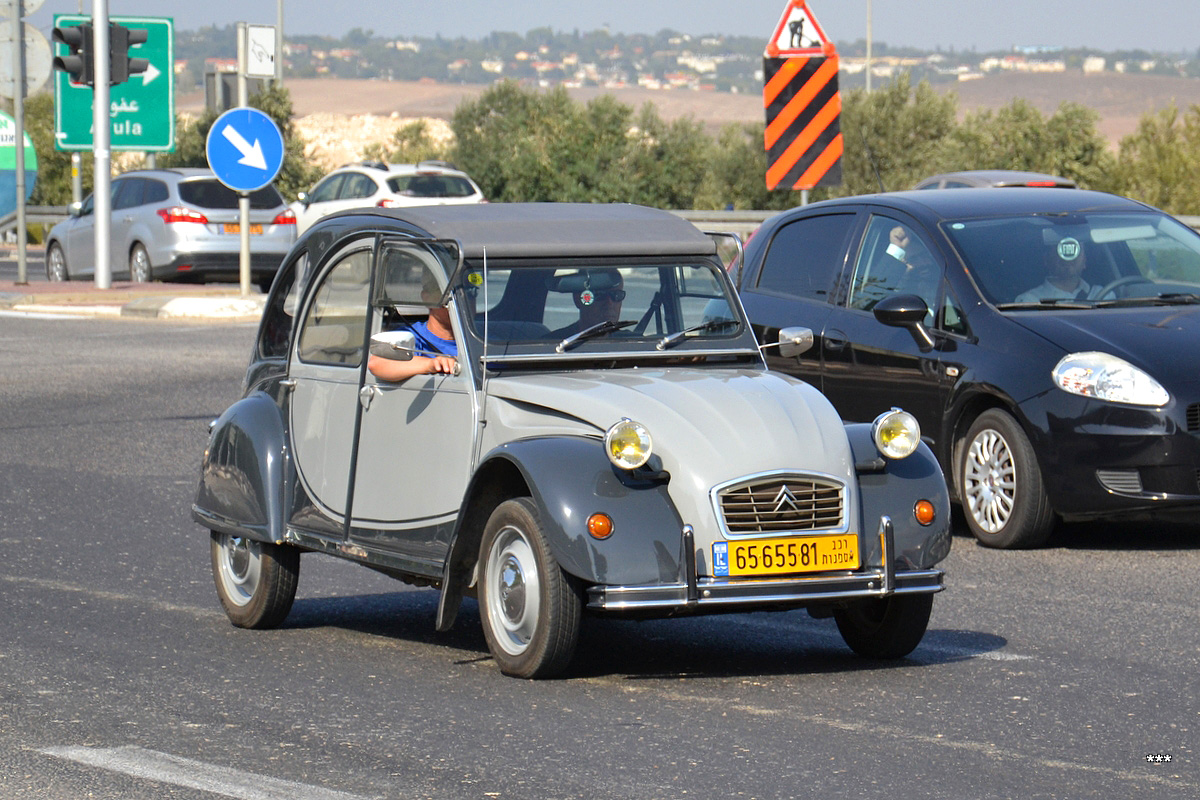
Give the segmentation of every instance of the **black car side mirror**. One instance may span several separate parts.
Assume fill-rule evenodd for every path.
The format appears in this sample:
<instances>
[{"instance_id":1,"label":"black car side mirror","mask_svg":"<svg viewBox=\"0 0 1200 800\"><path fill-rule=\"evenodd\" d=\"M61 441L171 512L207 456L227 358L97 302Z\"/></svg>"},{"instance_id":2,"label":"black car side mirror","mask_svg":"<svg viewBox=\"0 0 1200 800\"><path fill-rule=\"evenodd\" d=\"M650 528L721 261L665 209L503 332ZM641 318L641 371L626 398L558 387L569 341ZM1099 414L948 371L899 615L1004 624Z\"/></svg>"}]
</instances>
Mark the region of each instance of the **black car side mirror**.
<instances>
[{"instance_id":1,"label":"black car side mirror","mask_svg":"<svg viewBox=\"0 0 1200 800\"><path fill-rule=\"evenodd\" d=\"M913 337L922 352L928 352L934 349L934 341L923 323L929 310L923 299L913 294L897 294L879 301L873 308L874 315L878 321L885 325L907 329Z\"/></svg>"}]
</instances>

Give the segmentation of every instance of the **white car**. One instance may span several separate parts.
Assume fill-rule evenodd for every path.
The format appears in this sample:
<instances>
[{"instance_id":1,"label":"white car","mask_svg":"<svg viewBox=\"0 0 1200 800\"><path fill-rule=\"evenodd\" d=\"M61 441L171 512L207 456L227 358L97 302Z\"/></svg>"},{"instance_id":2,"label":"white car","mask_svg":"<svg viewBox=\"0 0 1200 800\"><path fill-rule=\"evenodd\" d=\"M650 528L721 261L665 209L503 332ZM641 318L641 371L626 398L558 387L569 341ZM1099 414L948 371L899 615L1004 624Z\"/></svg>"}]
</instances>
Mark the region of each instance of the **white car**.
<instances>
[{"instance_id":1,"label":"white car","mask_svg":"<svg viewBox=\"0 0 1200 800\"><path fill-rule=\"evenodd\" d=\"M379 162L365 162L336 169L324 178L308 193L301 192L291 207L297 218L298 233L302 233L319 218L338 211L369 206L394 207L482 203L487 202L477 184L465 173L442 161L426 161L416 164L386 164Z\"/></svg>"}]
</instances>

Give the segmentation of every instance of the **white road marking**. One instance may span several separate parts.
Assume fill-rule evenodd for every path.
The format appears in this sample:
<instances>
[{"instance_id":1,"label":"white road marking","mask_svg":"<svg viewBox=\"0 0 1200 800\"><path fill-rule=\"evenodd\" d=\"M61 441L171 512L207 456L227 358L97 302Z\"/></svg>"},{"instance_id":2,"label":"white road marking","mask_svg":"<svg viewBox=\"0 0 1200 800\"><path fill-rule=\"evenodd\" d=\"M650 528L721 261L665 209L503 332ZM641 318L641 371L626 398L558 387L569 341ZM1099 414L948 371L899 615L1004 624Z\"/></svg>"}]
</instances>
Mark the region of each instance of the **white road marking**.
<instances>
[{"instance_id":1,"label":"white road marking","mask_svg":"<svg viewBox=\"0 0 1200 800\"><path fill-rule=\"evenodd\" d=\"M187 788L191 788L241 800L366 800L362 796L264 776L131 746L112 748L96 748L69 746L42 749L43 754L126 775Z\"/></svg>"}]
</instances>

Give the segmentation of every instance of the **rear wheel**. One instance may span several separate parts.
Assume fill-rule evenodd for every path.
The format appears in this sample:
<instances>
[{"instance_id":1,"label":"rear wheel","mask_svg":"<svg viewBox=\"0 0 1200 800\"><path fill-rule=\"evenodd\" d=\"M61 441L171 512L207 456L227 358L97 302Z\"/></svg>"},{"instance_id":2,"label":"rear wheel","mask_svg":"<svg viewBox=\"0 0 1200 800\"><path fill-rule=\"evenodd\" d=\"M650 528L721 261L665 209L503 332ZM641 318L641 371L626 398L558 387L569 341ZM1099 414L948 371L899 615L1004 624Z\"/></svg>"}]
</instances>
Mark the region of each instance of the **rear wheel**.
<instances>
[{"instance_id":1,"label":"rear wheel","mask_svg":"<svg viewBox=\"0 0 1200 800\"><path fill-rule=\"evenodd\" d=\"M262 629L276 627L286 618L292 606L297 588L300 553L295 547L260 542L213 531L211 539L211 563L218 595L230 621L237 627Z\"/></svg>"},{"instance_id":2,"label":"rear wheel","mask_svg":"<svg viewBox=\"0 0 1200 800\"><path fill-rule=\"evenodd\" d=\"M152 268L148 253L143 245L139 243L134 245L130 254L129 269L131 282L138 283L147 283L152 281Z\"/></svg>"},{"instance_id":3,"label":"rear wheel","mask_svg":"<svg viewBox=\"0 0 1200 800\"><path fill-rule=\"evenodd\" d=\"M64 252L61 246L57 242L50 245L46 255L46 271L48 280L56 282L69 280L69 274Z\"/></svg>"},{"instance_id":4,"label":"rear wheel","mask_svg":"<svg viewBox=\"0 0 1200 800\"><path fill-rule=\"evenodd\" d=\"M481 544L478 594L485 637L496 662L505 674L526 678L552 677L565 670L574 653L578 638L583 603L575 579L563 571L551 553L542 530L536 506L526 497L500 503L488 520Z\"/></svg>"},{"instance_id":5,"label":"rear wheel","mask_svg":"<svg viewBox=\"0 0 1200 800\"><path fill-rule=\"evenodd\" d=\"M933 600L933 594L893 595L882 599L858 601L845 607L834 610L834 618L844 641L860 656L876 659L896 659L908 655L919 644L925 633L930 618Z\"/></svg>"},{"instance_id":6,"label":"rear wheel","mask_svg":"<svg viewBox=\"0 0 1200 800\"><path fill-rule=\"evenodd\" d=\"M1053 529L1055 517L1044 489L1044 484L1032 446L1021 427L1011 415L999 409L990 409L979 416L968 430L959 467L959 486L965 518L973 534L983 545L1005 549L1037 547L1044 543Z\"/></svg>"}]
</instances>

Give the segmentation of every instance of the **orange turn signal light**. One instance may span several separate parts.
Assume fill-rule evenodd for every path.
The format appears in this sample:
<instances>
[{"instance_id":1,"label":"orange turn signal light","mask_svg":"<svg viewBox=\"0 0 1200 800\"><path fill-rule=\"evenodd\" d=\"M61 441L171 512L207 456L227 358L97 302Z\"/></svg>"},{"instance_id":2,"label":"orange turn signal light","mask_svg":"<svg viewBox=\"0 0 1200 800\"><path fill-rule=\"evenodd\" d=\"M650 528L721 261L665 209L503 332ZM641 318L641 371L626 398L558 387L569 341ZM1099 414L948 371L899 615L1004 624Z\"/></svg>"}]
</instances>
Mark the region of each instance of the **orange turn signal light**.
<instances>
[{"instance_id":1,"label":"orange turn signal light","mask_svg":"<svg viewBox=\"0 0 1200 800\"><path fill-rule=\"evenodd\" d=\"M613 534L614 527L613 520L608 515L598 512L589 516L586 521L587 532L593 537L601 540L606 539Z\"/></svg>"},{"instance_id":2,"label":"orange turn signal light","mask_svg":"<svg viewBox=\"0 0 1200 800\"><path fill-rule=\"evenodd\" d=\"M915 504L914 509L914 516L917 522L923 526L927 526L933 523L936 518L936 511L934 506L930 501L922 499Z\"/></svg>"}]
</instances>

